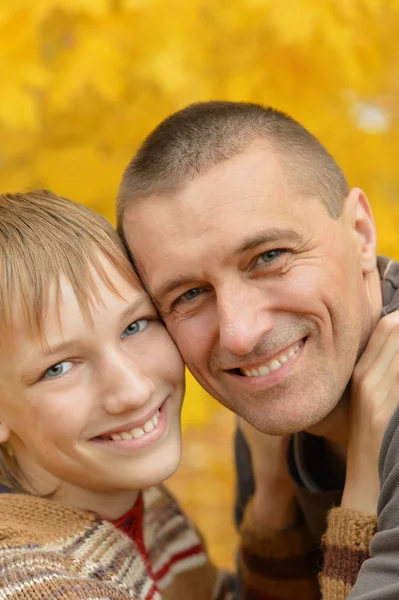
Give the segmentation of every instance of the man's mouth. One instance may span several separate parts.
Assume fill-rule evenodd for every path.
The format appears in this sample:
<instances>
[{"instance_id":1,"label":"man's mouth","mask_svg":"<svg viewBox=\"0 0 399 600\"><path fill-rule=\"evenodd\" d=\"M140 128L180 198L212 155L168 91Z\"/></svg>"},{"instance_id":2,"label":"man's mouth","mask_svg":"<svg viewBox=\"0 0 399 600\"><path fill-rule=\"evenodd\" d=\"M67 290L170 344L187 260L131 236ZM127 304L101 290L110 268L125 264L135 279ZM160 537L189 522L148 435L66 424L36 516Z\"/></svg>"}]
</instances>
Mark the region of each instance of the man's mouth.
<instances>
[{"instance_id":1,"label":"man's mouth","mask_svg":"<svg viewBox=\"0 0 399 600\"><path fill-rule=\"evenodd\" d=\"M288 347L273 357L264 362L249 367L234 369L234 373L247 377L257 377L264 376L279 369L293 358L303 346L306 340L306 337Z\"/></svg>"},{"instance_id":2,"label":"man's mouth","mask_svg":"<svg viewBox=\"0 0 399 600\"><path fill-rule=\"evenodd\" d=\"M130 428L123 431L118 430L116 433L109 432L103 435L100 435L93 439L99 440L110 441L116 441L137 439L141 438L147 434L151 432L157 428L159 424L160 414L160 409L158 409L154 415L149 419L141 426L135 426L134 428Z\"/></svg>"}]
</instances>

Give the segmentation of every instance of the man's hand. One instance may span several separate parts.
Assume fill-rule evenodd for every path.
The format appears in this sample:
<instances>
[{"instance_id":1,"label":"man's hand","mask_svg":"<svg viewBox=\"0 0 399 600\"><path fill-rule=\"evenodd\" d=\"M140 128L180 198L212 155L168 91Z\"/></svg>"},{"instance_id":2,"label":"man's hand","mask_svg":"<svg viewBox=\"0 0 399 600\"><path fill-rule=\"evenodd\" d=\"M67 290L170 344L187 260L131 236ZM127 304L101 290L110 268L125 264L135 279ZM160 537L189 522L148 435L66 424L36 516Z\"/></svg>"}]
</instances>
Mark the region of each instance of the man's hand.
<instances>
[{"instance_id":1,"label":"man's hand","mask_svg":"<svg viewBox=\"0 0 399 600\"><path fill-rule=\"evenodd\" d=\"M378 473L378 460L383 437L390 420L399 404L399 310L381 319L354 371L351 387L349 440L347 462L347 474L342 503L343 507L355 509L372 514L376 512L380 489Z\"/></svg>"},{"instance_id":2,"label":"man's hand","mask_svg":"<svg viewBox=\"0 0 399 600\"><path fill-rule=\"evenodd\" d=\"M255 484L255 492L252 507L254 520L264 527L276 531L284 530L294 524L297 518L297 510L295 496L295 488L288 471L287 460L287 449L289 436L270 436L260 432L239 417L239 426L245 438L250 450Z\"/></svg>"}]
</instances>

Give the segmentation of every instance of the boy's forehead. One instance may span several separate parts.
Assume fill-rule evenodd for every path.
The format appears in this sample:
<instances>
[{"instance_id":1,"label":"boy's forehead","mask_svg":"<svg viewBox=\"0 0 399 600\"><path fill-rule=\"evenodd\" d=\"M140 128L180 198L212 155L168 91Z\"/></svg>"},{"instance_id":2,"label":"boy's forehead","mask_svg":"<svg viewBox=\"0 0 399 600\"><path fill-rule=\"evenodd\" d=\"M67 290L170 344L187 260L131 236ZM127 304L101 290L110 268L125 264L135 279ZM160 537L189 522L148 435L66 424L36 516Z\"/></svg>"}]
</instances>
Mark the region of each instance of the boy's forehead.
<instances>
[{"instance_id":1,"label":"boy's forehead","mask_svg":"<svg viewBox=\"0 0 399 600\"><path fill-rule=\"evenodd\" d=\"M117 279L114 274L112 281L113 289L99 277L95 282L94 289L86 291L85 298L88 308L88 314L84 312L82 305L72 284L63 274L58 282L52 282L44 292L42 300L41 310L37 316L38 320L38 327L32 327L25 302L17 297L10 307L9 315L4 319L1 327L2 333L7 340L8 344L16 345L22 341L30 340L43 346L47 346L47 337L61 329L63 322L73 315L75 319L80 319L90 324L93 316L99 310L105 307L111 296L120 299L122 304L129 304L137 298L147 299L148 295L137 279L137 283L133 281L129 282L121 276Z\"/></svg>"}]
</instances>

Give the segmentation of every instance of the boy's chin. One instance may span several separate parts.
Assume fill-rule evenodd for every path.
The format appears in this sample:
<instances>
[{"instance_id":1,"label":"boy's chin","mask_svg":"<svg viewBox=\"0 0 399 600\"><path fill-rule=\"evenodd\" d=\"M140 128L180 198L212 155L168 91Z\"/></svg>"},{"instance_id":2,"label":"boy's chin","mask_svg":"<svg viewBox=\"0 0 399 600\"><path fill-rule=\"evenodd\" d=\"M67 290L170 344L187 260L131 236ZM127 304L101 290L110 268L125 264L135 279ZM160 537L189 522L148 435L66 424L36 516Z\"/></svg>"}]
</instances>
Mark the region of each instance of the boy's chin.
<instances>
[{"instance_id":1,"label":"boy's chin","mask_svg":"<svg viewBox=\"0 0 399 600\"><path fill-rule=\"evenodd\" d=\"M164 456L162 460L154 461L154 463L148 465L144 473L140 473L140 475L137 479L137 485L135 485L136 489L144 489L161 484L173 475L177 470L180 464L181 458L181 448L176 448L173 453L171 450L168 455Z\"/></svg>"}]
</instances>

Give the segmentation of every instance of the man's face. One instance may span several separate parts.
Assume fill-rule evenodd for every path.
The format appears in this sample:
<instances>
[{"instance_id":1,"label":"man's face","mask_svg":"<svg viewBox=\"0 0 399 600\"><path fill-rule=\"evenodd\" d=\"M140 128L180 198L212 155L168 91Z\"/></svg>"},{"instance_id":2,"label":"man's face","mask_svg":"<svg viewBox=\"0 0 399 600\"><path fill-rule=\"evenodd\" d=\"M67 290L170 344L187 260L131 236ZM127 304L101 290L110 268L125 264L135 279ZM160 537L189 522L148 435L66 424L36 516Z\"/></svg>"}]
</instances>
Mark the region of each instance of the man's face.
<instances>
[{"instance_id":1,"label":"man's face","mask_svg":"<svg viewBox=\"0 0 399 600\"><path fill-rule=\"evenodd\" d=\"M270 150L254 146L243 154L216 165L205 174L188 183L181 191L170 196L152 196L128 207L124 224L126 236L144 282L155 301L188 367L204 388L218 400L257 428L267 433L277 434L305 429L323 420L336 406L346 387L370 323L370 309L367 297L366 275L362 267L360 237L354 229L352 216L346 212L337 220L332 219L319 198L301 198L288 183L280 162Z\"/></svg>"}]
</instances>

